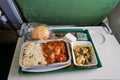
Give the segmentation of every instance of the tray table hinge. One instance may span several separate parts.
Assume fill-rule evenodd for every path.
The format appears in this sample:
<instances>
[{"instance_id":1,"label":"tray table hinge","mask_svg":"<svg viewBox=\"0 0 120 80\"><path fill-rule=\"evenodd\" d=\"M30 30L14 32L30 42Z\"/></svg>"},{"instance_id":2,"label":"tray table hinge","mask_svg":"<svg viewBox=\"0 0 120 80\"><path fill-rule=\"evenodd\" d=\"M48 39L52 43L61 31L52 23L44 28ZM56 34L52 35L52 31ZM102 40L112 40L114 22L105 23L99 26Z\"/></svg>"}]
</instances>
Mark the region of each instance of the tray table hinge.
<instances>
[{"instance_id":1,"label":"tray table hinge","mask_svg":"<svg viewBox=\"0 0 120 80\"><path fill-rule=\"evenodd\" d=\"M106 33L111 35L112 33L112 31L109 25L108 24L108 23L103 22L99 25L101 26L105 29Z\"/></svg>"}]
</instances>

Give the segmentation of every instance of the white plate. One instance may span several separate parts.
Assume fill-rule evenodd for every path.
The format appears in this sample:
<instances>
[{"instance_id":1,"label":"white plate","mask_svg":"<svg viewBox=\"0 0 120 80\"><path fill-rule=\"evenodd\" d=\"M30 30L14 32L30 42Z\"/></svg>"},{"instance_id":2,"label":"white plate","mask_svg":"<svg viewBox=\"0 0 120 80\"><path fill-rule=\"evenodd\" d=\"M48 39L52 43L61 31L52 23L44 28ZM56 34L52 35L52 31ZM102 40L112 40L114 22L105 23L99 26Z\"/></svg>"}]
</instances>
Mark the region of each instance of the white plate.
<instances>
[{"instance_id":1,"label":"white plate","mask_svg":"<svg viewBox=\"0 0 120 80\"><path fill-rule=\"evenodd\" d=\"M35 69L40 68L44 69L45 68L49 68L47 69L51 68L55 67L55 69L57 65L57 67L60 66L64 66L62 65L66 66L64 65L72 63L71 62L71 56L68 44L65 40L61 39L51 39L51 40L37 41L28 41L22 44L20 54L19 61L19 65L24 69L32 69L37 68ZM44 65L45 66L40 65L36 66L27 67L23 65L22 64L22 59L24 48L29 42L43 43L50 42L51 41L63 41L67 44L66 45L68 51L68 55L69 59L65 62L57 63L49 64L48 66Z\"/></svg>"},{"instance_id":2,"label":"white plate","mask_svg":"<svg viewBox=\"0 0 120 80\"><path fill-rule=\"evenodd\" d=\"M28 69L22 68L22 71L29 72L44 72L57 70L63 68L67 67L68 66L72 64L70 63L62 65L50 66L46 66L35 68Z\"/></svg>"}]
</instances>

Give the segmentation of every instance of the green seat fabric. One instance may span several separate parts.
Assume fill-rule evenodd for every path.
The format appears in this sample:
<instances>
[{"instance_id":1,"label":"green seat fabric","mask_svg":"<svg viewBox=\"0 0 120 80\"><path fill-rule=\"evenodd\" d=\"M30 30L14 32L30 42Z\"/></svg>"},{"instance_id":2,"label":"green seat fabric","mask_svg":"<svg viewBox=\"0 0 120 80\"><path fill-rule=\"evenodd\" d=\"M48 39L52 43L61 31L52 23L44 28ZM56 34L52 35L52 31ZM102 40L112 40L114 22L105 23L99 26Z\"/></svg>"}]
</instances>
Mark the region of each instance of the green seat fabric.
<instances>
[{"instance_id":1,"label":"green seat fabric","mask_svg":"<svg viewBox=\"0 0 120 80\"><path fill-rule=\"evenodd\" d=\"M19 8L21 12L25 18L28 22L36 22L48 24L63 25L67 24L72 25L70 24L75 25L73 24L78 25L97 25L112 11L120 0L15 0L15 1Z\"/></svg>"}]
</instances>

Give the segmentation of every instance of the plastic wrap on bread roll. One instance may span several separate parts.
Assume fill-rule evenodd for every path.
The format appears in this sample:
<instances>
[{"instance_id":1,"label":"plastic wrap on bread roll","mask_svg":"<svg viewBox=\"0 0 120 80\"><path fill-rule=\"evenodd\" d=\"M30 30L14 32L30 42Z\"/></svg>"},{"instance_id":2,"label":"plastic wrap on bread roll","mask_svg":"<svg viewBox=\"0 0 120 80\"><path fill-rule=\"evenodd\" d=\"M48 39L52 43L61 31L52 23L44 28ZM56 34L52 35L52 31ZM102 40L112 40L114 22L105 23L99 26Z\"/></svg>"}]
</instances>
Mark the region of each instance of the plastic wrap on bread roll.
<instances>
[{"instance_id":1,"label":"plastic wrap on bread roll","mask_svg":"<svg viewBox=\"0 0 120 80\"><path fill-rule=\"evenodd\" d=\"M49 39L49 35L50 33L48 28L44 25L40 25L36 27L32 30L31 34L31 38L34 40L45 40Z\"/></svg>"}]
</instances>

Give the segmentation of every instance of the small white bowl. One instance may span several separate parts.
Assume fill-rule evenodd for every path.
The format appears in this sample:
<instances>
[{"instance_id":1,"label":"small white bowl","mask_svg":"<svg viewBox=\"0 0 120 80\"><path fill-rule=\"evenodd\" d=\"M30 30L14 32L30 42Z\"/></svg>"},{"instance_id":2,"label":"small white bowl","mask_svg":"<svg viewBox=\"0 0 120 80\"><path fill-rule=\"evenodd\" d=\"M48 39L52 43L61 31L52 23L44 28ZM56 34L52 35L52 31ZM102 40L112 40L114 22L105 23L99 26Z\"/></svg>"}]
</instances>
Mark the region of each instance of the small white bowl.
<instances>
[{"instance_id":1,"label":"small white bowl","mask_svg":"<svg viewBox=\"0 0 120 80\"><path fill-rule=\"evenodd\" d=\"M74 41L76 42L71 42L71 46L72 52L73 62L75 66L87 67L94 66L98 64L96 56L92 45L91 42L87 41ZM76 61L76 56L74 52L73 47L77 45L78 46L85 46L90 47L91 53L93 54L91 62L88 64L78 64Z\"/></svg>"}]
</instances>

